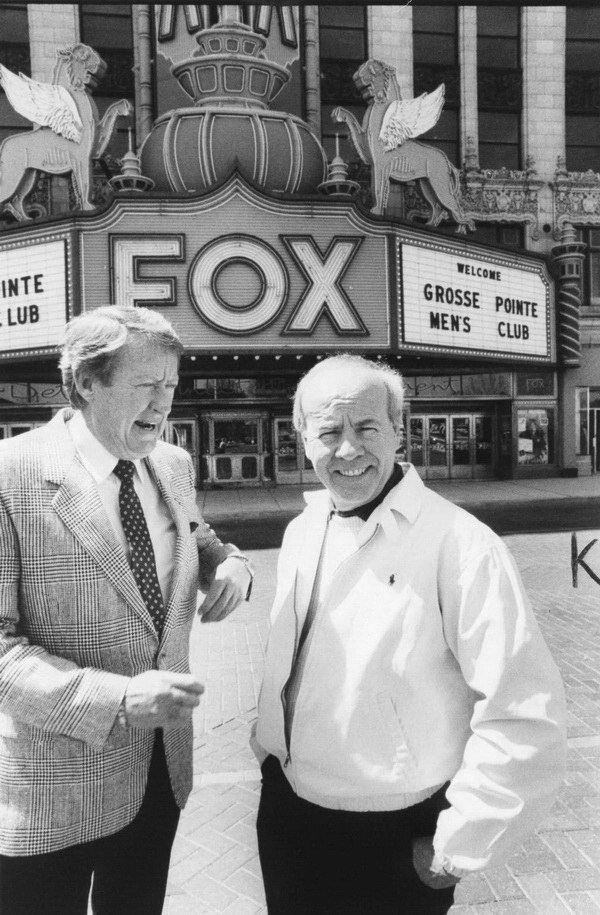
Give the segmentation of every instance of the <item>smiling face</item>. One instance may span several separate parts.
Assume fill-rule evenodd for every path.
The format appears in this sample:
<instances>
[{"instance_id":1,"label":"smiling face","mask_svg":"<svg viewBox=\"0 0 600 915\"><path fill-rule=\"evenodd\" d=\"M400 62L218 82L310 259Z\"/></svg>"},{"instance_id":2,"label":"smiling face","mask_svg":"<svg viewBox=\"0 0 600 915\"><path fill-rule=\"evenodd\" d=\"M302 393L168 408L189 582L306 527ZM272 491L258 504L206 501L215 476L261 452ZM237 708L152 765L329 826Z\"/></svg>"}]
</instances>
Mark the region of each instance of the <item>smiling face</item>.
<instances>
[{"instance_id":1,"label":"smiling face","mask_svg":"<svg viewBox=\"0 0 600 915\"><path fill-rule=\"evenodd\" d=\"M105 386L98 378L88 378L83 371L77 381L77 389L86 402L83 412L86 423L93 434L114 457L127 460L141 459L151 453L163 431L170 411L178 379L178 357L176 353L134 334L116 354L110 381Z\"/></svg>"},{"instance_id":2,"label":"smiling face","mask_svg":"<svg viewBox=\"0 0 600 915\"><path fill-rule=\"evenodd\" d=\"M329 491L336 509L344 511L356 508L369 502L379 495L391 475L400 438L399 430L393 424L388 413L388 397L385 385L371 372L351 370L347 367L322 374L305 388L302 398L302 406L306 424L303 434L306 452L312 462L318 478Z\"/></svg>"}]
</instances>

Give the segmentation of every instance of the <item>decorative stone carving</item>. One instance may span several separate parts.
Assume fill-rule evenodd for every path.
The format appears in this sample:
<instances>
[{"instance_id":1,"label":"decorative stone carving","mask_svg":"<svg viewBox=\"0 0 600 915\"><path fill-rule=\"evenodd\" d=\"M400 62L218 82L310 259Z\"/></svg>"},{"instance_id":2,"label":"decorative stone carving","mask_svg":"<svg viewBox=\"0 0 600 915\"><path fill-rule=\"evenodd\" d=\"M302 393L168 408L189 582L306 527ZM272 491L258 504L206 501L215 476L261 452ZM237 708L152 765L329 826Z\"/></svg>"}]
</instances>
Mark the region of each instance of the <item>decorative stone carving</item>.
<instances>
[{"instance_id":1,"label":"decorative stone carving","mask_svg":"<svg viewBox=\"0 0 600 915\"><path fill-rule=\"evenodd\" d=\"M515 170L506 168L496 169L471 170L465 169L461 176L461 184L465 209L471 217L480 222L528 224L531 228L532 238L539 239L539 192L544 183L536 175L533 159L529 156L525 170Z\"/></svg>"},{"instance_id":2,"label":"decorative stone carving","mask_svg":"<svg viewBox=\"0 0 600 915\"><path fill-rule=\"evenodd\" d=\"M466 217L475 222L483 222L515 224L527 224L531 226L533 239L539 238L538 195L543 182L532 178L524 171L502 169L477 172L462 171L460 177L461 197ZM427 209L415 187L407 187L405 191L406 218L410 220L424 217Z\"/></svg>"},{"instance_id":3,"label":"decorative stone carving","mask_svg":"<svg viewBox=\"0 0 600 915\"><path fill-rule=\"evenodd\" d=\"M154 182L149 177L142 175L139 157L133 152L133 145L132 130L129 128L128 135L129 144L128 149L121 161L121 168L120 172L109 179L109 184L114 191L130 191L141 192L152 190L154 186Z\"/></svg>"},{"instance_id":4,"label":"decorative stone carving","mask_svg":"<svg viewBox=\"0 0 600 915\"><path fill-rule=\"evenodd\" d=\"M88 210L95 208L92 198L92 159L102 155L109 142L118 116L132 114L132 105L125 98L110 105L100 123L97 109L90 92L105 72L106 66L101 57L91 48L83 43L58 50L53 84L41 83L20 74L16 75L0 64L0 80L10 103L16 111L36 124L33 131L9 136L0 146L0 209L7 209L18 221L31 219L24 206L40 172L55 175L71 174L78 208Z\"/></svg>"},{"instance_id":5,"label":"decorative stone carving","mask_svg":"<svg viewBox=\"0 0 600 915\"><path fill-rule=\"evenodd\" d=\"M330 197L350 199L356 195L360 189L360 184L348 178L349 168L346 162L340 157L339 142L339 137L336 133L336 155L328 165L327 172L327 179L318 186L318 190L322 193Z\"/></svg>"},{"instance_id":6,"label":"decorative stone carving","mask_svg":"<svg viewBox=\"0 0 600 915\"><path fill-rule=\"evenodd\" d=\"M435 121L418 130L418 113L409 115L395 106L406 106L420 101L399 102L400 93L394 70L378 61L367 61L354 76L355 83L361 88L370 105L360 126L351 113L339 108L333 112L334 119L347 123L355 147L362 161L371 166L373 211L383 213L388 201L390 178L400 183L403 190L396 193L396 203L403 219L425 221L430 225L436 225L450 214L457 222L460 230L467 226L473 229L475 222L526 224L530 226L533 239L539 239L539 192L543 182L538 178L533 161L530 157L524 170L498 169L480 169L475 145L471 137L467 140L464 169L459 173L441 151L424 144L401 138L398 146L390 150L390 141L386 135L386 124L402 115L406 118L405 137L411 137L430 128ZM409 147L415 148L422 164L427 157L426 179L406 154ZM443 157L446 169L430 167L433 157ZM441 177L433 190L434 178L438 173Z\"/></svg>"},{"instance_id":7,"label":"decorative stone carving","mask_svg":"<svg viewBox=\"0 0 600 915\"><path fill-rule=\"evenodd\" d=\"M415 181L430 208L429 225L436 226L450 214L458 225L458 231L475 228L473 222L465 215L460 196L459 173L440 149L413 140L436 124L443 106L443 84L433 93L424 93L416 99L402 100L395 69L379 60L369 59L357 70L352 79L369 105L360 125L352 112L340 107L333 110L331 119L347 124L353 144L362 162L371 166L371 184L374 201L373 213L383 214L388 204L391 180L402 183Z\"/></svg>"},{"instance_id":8,"label":"decorative stone carving","mask_svg":"<svg viewBox=\"0 0 600 915\"><path fill-rule=\"evenodd\" d=\"M582 263L584 259L586 245L578 240L573 225L564 222L561 233L560 244L553 247L552 253L558 288L558 296L559 354L564 365L571 366L579 366L581 357L580 336L580 310L583 298L582 279Z\"/></svg>"},{"instance_id":9,"label":"decorative stone carving","mask_svg":"<svg viewBox=\"0 0 600 915\"><path fill-rule=\"evenodd\" d=\"M226 19L196 35L198 47L193 56L172 66L172 72L184 90L193 98L194 106L175 109L160 116L140 149L140 163L143 173L153 180L158 191L202 192L227 179L234 169L256 185L277 193L314 193L319 184L326 179L326 157L319 140L303 120L289 112L270 109L271 103L290 78L290 72L284 67L263 57L266 38L236 20Z\"/></svg>"},{"instance_id":10,"label":"decorative stone carving","mask_svg":"<svg viewBox=\"0 0 600 915\"><path fill-rule=\"evenodd\" d=\"M460 175L460 186L461 198L466 217L476 222L527 224L531 226L533 240L539 238L539 192L544 183L537 176L533 159L529 156L525 170L499 169L480 169L476 149L472 139L468 138L465 153L465 163ZM405 219L423 218L427 209L414 187L407 187L405 193Z\"/></svg>"},{"instance_id":11,"label":"decorative stone carving","mask_svg":"<svg viewBox=\"0 0 600 915\"><path fill-rule=\"evenodd\" d=\"M557 158L557 167L553 184L554 224L554 238L560 238L563 230L568 224L597 226L600 220L600 174L590 170L583 172L567 172L565 160L562 156Z\"/></svg>"}]
</instances>

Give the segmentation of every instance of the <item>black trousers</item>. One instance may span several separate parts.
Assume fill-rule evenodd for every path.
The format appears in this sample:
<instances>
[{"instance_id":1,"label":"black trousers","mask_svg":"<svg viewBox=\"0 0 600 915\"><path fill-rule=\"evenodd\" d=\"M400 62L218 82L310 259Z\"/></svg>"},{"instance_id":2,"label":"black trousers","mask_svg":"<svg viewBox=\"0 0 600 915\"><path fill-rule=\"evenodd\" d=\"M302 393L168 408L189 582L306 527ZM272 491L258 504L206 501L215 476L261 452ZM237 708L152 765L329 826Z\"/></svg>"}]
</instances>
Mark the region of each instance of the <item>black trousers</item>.
<instances>
[{"instance_id":1,"label":"black trousers","mask_svg":"<svg viewBox=\"0 0 600 915\"><path fill-rule=\"evenodd\" d=\"M420 882L412 864L412 839L434 834L438 813L448 805L443 788L425 802L401 811L366 813L326 809L299 798L291 789L277 759L270 755L262 766L263 781L257 823L259 851L269 915L444 915L453 904L454 888L433 889Z\"/></svg>"},{"instance_id":2,"label":"black trousers","mask_svg":"<svg viewBox=\"0 0 600 915\"><path fill-rule=\"evenodd\" d=\"M145 796L138 815L128 826L113 835L91 842L47 854L19 857L0 856L0 915L87 915L90 886L93 875L92 905L95 915L161 915L165 896L171 850L178 823L180 812L172 793L166 763L161 731L157 731Z\"/></svg>"}]
</instances>

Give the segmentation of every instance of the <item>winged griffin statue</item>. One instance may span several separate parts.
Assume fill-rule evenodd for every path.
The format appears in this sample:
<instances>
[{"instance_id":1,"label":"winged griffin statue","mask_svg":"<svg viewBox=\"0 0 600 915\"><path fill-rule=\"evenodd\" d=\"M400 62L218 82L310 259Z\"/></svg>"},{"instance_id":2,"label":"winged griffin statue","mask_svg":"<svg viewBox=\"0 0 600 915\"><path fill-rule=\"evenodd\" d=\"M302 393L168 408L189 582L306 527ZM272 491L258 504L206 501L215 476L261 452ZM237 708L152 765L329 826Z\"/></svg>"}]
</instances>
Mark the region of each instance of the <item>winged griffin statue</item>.
<instances>
[{"instance_id":1,"label":"winged griffin statue","mask_svg":"<svg viewBox=\"0 0 600 915\"><path fill-rule=\"evenodd\" d=\"M104 152L113 133L117 117L131 114L133 109L129 101L123 99L110 105L100 122L96 105L90 93L104 75L106 63L90 46L80 43L57 51L57 58L52 83L38 82L22 74L16 75L0 64L0 84L14 110L35 124L32 131L8 136L0 146L0 210L6 209L19 220L29 220L23 203L34 186L39 171L54 175L71 173L79 209L94 209L91 198L92 182L92 160Z\"/></svg>"},{"instance_id":2,"label":"winged griffin statue","mask_svg":"<svg viewBox=\"0 0 600 915\"><path fill-rule=\"evenodd\" d=\"M413 140L437 124L444 104L444 83L431 93L425 93L414 99L402 100L395 69L379 60L370 59L357 70L353 77L354 82L369 106L360 125L352 113L341 107L334 108L331 119L347 124L353 144L362 162L372 167L372 191L375 204L372 211L381 215L385 210L389 195L390 179L401 182L416 181L432 210L428 225L435 226L450 214L458 224L458 231L474 230L474 224L464 213L460 199L459 172L440 149Z\"/></svg>"}]
</instances>

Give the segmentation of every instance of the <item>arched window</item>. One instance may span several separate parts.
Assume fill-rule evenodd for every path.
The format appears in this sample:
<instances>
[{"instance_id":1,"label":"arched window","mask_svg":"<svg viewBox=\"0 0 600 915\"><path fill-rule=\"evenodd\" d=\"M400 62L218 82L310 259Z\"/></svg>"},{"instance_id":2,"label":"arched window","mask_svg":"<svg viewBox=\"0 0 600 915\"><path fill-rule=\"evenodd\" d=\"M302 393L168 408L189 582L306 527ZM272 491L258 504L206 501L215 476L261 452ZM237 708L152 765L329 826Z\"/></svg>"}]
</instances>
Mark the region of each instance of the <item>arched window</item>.
<instances>
[{"instance_id":1,"label":"arched window","mask_svg":"<svg viewBox=\"0 0 600 915\"><path fill-rule=\"evenodd\" d=\"M9 4L0 4L0 62L15 74L21 72L31 77L31 67L29 43L29 33L27 13L27 4ZM4 92L0 87L0 143L8 136L17 132L31 129L31 123L16 113L6 98Z\"/></svg>"},{"instance_id":2,"label":"arched window","mask_svg":"<svg viewBox=\"0 0 600 915\"><path fill-rule=\"evenodd\" d=\"M600 9L596 5L584 7L567 7L565 95L566 123L566 163L568 171L600 170Z\"/></svg>"},{"instance_id":3,"label":"arched window","mask_svg":"<svg viewBox=\"0 0 600 915\"><path fill-rule=\"evenodd\" d=\"M522 73L520 55L520 8L512 6L477 6L478 107L479 111L479 159L481 168L498 169L504 167L518 170L521 166Z\"/></svg>"},{"instance_id":4,"label":"arched window","mask_svg":"<svg viewBox=\"0 0 600 915\"><path fill-rule=\"evenodd\" d=\"M457 8L453 6L424 6L414 5L413 13L414 96L433 91L443 82L445 86L445 102L443 111L437 124L423 136L424 142L438 147L446 153L453 164L459 167L458 114L460 101L459 86L459 70L457 52Z\"/></svg>"}]
</instances>

